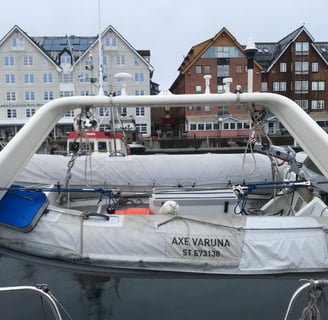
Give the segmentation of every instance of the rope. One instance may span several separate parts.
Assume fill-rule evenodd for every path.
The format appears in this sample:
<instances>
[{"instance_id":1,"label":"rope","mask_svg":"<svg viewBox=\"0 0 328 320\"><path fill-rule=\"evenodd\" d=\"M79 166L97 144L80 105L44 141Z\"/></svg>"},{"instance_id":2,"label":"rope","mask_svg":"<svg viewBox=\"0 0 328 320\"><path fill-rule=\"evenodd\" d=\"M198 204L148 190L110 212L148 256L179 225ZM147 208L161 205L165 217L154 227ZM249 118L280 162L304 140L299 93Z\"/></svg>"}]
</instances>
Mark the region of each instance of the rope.
<instances>
[{"instance_id":1,"label":"rope","mask_svg":"<svg viewBox=\"0 0 328 320\"><path fill-rule=\"evenodd\" d=\"M312 280L311 285L308 294L309 297L308 306L304 308L300 320L320 320L320 313L319 309L317 305L318 301L322 294L322 289L320 288L316 288L316 287Z\"/></svg>"},{"instance_id":2,"label":"rope","mask_svg":"<svg viewBox=\"0 0 328 320\"><path fill-rule=\"evenodd\" d=\"M309 296L308 304L303 310L301 316L298 320L320 320L320 312L318 307L323 297L323 292L324 294L323 288L328 285L328 280L324 279L315 280L306 280L306 283L297 289L292 296L288 305L284 320L288 320L291 319L292 311L295 304L299 297L306 291L308 292L308 298ZM301 281L305 281L302 278Z\"/></svg>"},{"instance_id":3,"label":"rope","mask_svg":"<svg viewBox=\"0 0 328 320\"><path fill-rule=\"evenodd\" d=\"M322 296L323 292L322 288L316 286L313 280L310 280L310 286L308 292L308 305L305 307L299 320L320 320L321 318L320 312L318 307L319 301Z\"/></svg>"}]
</instances>

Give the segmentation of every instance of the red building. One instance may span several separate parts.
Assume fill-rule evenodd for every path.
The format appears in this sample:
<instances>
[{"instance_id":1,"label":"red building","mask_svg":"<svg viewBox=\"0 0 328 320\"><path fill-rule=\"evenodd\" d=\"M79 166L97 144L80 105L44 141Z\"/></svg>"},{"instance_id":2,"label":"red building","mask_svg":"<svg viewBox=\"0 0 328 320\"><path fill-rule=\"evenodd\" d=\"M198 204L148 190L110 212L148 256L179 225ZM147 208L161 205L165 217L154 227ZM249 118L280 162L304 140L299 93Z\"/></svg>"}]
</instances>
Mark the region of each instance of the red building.
<instances>
[{"instance_id":1,"label":"red building","mask_svg":"<svg viewBox=\"0 0 328 320\"><path fill-rule=\"evenodd\" d=\"M326 84L328 80L328 42L316 42L306 28L303 25L277 42L271 42L255 43L256 51L253 73L253 91L272 92L281 94L290 98L306 111L324 128L328 129L327 96ZM230 91L236 90L247 91L247 59L244 45L239 44L226 28L222 28L214 37L192 47L178 69L180 73L170 89L174 94L191 93L204 93L205 85L204 75L211 75L210 88L212 93L224 92L224 78L231 78ZM190 137L235 137L248 135L248 129L249 125L246 106L242 105L227 106L223 105L213 106L190 106L179 109L171 109L171 124L175 133L184 133ZM269 133L281 134L279 122L274 117L267 122Z\"/></svg>"},{"instance_id":2,"label":"red building","mask_svg":"<svg viewBox=\"0 0 328 320\"><path fill-rule=\"evenodd\" d=\"M238 43L226 28L222 28L214 37L199 44L192 47L179 68L179 75L173 84L170 89L174 94L191 93L204 93L205 87L205 81L204 76L210 76L210 91L213 93L225 92L225 81L230 79L230 90L247 91L247 57L245 51L245 47ZM184 108L172 108L171 113L175 133L180 132L184 132L189 137L225 137L248 136L249 123L249 119L245 105L234 105L230 106L222 105L217 105L205 106L195 105ZM255 62L253 75L254 73L253 87L254 91L260 91L261 85L261 73L262 69L261 65Z\"/></svg>"}]
</instances>

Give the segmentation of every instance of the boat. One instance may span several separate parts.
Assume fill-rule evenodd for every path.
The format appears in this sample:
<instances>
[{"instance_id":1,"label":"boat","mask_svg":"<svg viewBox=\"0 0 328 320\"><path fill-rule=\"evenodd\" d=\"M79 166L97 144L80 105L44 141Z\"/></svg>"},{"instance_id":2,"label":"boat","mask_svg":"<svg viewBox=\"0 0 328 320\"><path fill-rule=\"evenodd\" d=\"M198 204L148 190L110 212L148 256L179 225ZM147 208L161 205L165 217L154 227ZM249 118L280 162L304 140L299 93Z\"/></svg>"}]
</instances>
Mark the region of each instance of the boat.
<instances>
[{"instance_id":1,"label":"boat","mask_svg":"<svg viewBox=\"0 0 328 320\"><path fill-rule=\"evenodd\" d=\"M70 155L79 152L79 155L85 154L102 153L106 154L110 157L115 156L126 156L129 152L128 145L126 144L126 140L125 135L123 130L115 131L110 131L86 130L82 133L77 131L72 131L68 134L67 139L67 155Z\"/></svg>"},{"instance_id":2,"label":"boat","mask_svg":"<svg viewBox=\"0 0 328 320\"><path fill-rule=\"evenodd\" d=\"M324 190L320 186L325 184L328 176L328 164L326 160L326 152L328 145L327 133L295 103L286 97L273 93L241 92L210 93L208 87L204 94L141 96L109 96L67 97L54 100L41 107L0 153L0 174L1 178L0 199L0 247L14 253L61 263L94 272L116 269L140 272L152 272L228 275L239 276L328 272L328 243L327 239L328 213ZM136 192L123 196L116 188L86 188L77 190L54 184L46 188L20 186L14 183L21 172L60 117L71 108L97 107L107 105L111 107L144 105L155 108L163 105L168 106L235 104L238 103L250 105L250 117L253 122L252 128L260 132L267 116L274 113L294 138L320 174L321 178L314 184L303 178L302 168L290 154L290 148L276 150L270 143L262 144L261 150L271 159L275 157L286 161L288 165L283 181L265 181L258 183L240 183L220 188L191 186L187 187L154 188L146 203L141 201L146 195ZM98 192L99 198L70 200L69 195L75 192ZM252 199L253 192L270 189L273 193L262 198Z\"/></svg>"}]
</instances>

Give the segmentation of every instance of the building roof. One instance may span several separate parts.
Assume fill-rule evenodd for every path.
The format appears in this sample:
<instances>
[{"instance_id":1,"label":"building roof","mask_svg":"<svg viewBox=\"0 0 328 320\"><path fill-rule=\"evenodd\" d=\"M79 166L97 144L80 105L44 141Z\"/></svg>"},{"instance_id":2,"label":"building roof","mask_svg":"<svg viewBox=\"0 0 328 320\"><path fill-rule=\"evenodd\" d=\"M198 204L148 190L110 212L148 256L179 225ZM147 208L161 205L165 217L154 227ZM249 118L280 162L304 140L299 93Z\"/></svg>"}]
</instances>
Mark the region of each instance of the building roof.
<instances>
[{"instance_id":1,"label":"building roof","mask_svg":"<svg viewBox=\"0 0 328 320\"><path fill-rule=\"evenodd\" d=\"M269 72L272 67L275 63L281 56L297 38L304 31L312 41L312 45L317 52L321 55L324 61L328 64L328 42L315 42L312 36L305 27L304 24L277 42L258 42L254 44L258 50L255 56L255 60L261 64L265 72Z\"/></svg>"},{"instance_id":2,"label":"building roof","mask_svg":"<svg viewBox=\"0 0 328 320\"><path fill-rule=\"evenodd\" d=\"M55 61L59 64L59 57L62 52L65 51L71 52L75 61L78 60L81 55L89 49L91 45L95 42L97 38L96 36L92 37L70 36L37 36L32 38L36 44L40 47Z\"/></svg>"},{"instance_id":3,"label":"building roof","mask_svg":"<svg viewBox=\"0 0 328 320\"><path fill-rule=\"evenodd\" d=\"M24 38L36 48L36 50L40 52L55 65L59 70L60 68L59 64L51 57L51 56L44 48L36 43L34 39L21 29L19 26L15 25L0 41L0 47L13 33L17 32L23 36Z\"/></svg>"},{"instance_id":4,"label":"building roof","mask_svg":"<svg viewBox=\"0 0 328 320\"><path fill-rule=\"evenodd\" d=\"M60 55L65 51L66 51L72 54L73 60L75 62L87 54L89 50L98 43L98 35L92 36L77 36L73 35L57 36L30 36L19 27L16 24L5 36L0 42L0 45L16 30L22 34L39 50L54 62L58 67L60 64ZM151 73L155 70L150 63L150 50L136 50L131 45L113 26L109 25L103 32L102 35L104 35L108 32L112 32L126 44L134 53L140 57L148 67Z\"/></svg>"}]
</instances>

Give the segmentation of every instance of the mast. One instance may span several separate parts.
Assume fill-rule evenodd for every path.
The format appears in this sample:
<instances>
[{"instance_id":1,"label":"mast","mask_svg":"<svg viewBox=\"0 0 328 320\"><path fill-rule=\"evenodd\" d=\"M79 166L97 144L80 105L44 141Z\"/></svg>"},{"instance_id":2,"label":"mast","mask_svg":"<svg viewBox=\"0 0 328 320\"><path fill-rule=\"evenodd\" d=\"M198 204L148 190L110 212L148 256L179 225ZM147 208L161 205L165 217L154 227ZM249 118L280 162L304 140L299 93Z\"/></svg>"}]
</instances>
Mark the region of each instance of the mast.
<instances>
[{"instance_id":1,"label":"mast","mask_svg":"<svg viewBox=\"0 0 328 320\"><path fill-rule=\"evenodd\" d=\"M100 0L98 0L98 30L99 28L98 35L99 54L99 58L98 65L99 63L99 68L98 85L99 83L98 95L104 95L103 84L103 56L102 51L101 32L101 17Z\"/></svg>"}]
</instances>

